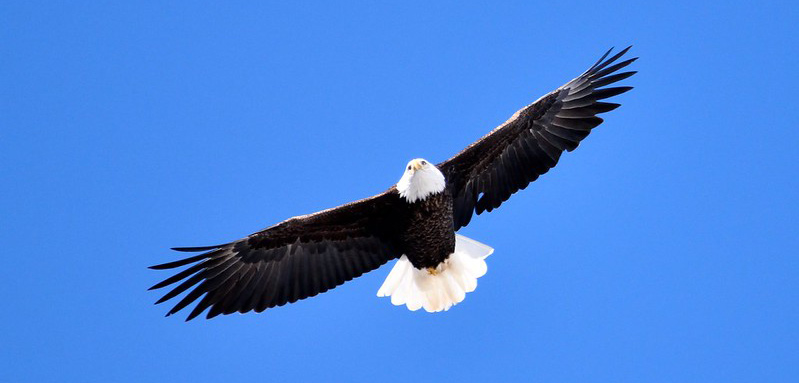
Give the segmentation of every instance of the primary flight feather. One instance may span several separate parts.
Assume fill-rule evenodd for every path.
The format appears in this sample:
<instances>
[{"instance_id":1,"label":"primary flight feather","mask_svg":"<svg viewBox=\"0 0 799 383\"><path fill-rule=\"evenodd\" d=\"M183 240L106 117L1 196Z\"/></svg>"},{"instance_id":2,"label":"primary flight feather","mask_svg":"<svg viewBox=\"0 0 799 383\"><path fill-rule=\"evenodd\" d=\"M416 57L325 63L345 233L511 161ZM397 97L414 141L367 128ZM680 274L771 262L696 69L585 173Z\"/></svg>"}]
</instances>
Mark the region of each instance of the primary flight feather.
<instances>
[{"instance_id":1,"label":"primary flight feather","mask_svg":"<svg viewBox=\"0 0 799 383\"><path fill-rule=\"evenodd\" d=\"M607 87L632 75L635 71L617 72L637 59L618 60L628 51L629 47L608 58L610 50L584 73L515 113L510 119L450 159L434 166L422 158L408 162L399 183L381 194L313 214L294 217L239 240L215 246L174 248L178 251L204 253L150 268L157 269L187 268L151 287L155 289L178 284L155 303L161 303L189 291L166 315L171 315L197 301L187 320L193 319L208 308L207 318L237 312L262 311L319 294L381 266L391 260L398 259L377 295L390 297L393 304L434 312L447 310L464 299L467 292L475 291L477 280L488 270L484 259L493 252L492 248L454 232L470 223L474 215L495 209L510 197L556 165L563 151L572 151L603 120L596 115L616 109L620 104L601 101L633 89L627 86Z\"/></svg>"}]
</instances>

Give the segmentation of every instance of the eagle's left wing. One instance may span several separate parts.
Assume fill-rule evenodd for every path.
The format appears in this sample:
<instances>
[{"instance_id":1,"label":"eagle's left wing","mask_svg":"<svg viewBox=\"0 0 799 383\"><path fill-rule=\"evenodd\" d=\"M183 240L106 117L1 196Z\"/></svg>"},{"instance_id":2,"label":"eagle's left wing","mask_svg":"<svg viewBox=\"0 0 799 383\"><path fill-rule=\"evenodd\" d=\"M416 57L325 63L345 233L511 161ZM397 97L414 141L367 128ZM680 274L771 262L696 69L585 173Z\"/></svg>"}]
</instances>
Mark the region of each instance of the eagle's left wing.
<instances>
[{"instance_id":1,"label":"eagle's left wing","mask_svg":"<svg viewBox=\"0 0 799 383\"><path fill-rule=\"evenodd\" d=\"M633 62L636 57L611 65L628 51L629 47L606 60L610 50L595 64L581 75L514 114L509 120L452 158L437 165L445 176L454 201L454 225L456 230L468 224L473 214L495 209L517 191L523 189L530 183L556 165L562 152L574 150L593 128L599 125L603 120L595 115L616 109L620 104L601 102L601 100L629 91L631 87L604 87L633 75L635 71L614 73Z\"/></svg>"}]
</instances>

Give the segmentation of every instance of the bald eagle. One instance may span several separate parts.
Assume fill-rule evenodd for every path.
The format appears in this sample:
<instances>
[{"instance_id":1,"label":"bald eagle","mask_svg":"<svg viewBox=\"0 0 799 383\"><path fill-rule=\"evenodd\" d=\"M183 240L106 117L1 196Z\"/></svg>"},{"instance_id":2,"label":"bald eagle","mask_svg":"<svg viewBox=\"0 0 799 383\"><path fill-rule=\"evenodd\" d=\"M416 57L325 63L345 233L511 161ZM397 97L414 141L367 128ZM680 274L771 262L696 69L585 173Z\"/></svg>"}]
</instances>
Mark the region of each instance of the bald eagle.
<instances>
[{"instance_id":1,"label":"bald eagle","mask_svg":"<svg viewBox=\"0 0 799 383\"><path fill-rule=\"evenodd\" d=\"M191 320L210 307L206 318L237 312L262 311L323 293L393 260L397 260L377 293L380 297L389 297L394 305L406 305L409 310L445 311L464 300L466 293L476 290L477 280L487 272L485 258L493 252L493 248L455 233L470 222L473 216L496 209L513 194L556 165L563 151L572 151L603 120L596 115L616 109L619 104L600 101L633 89L626 86L606 87L637 73L633 71L617 73L637 58L617 62L631 47L627 48L608 58L612 48L584 73L515 113L510 119L450 159L435 165L420 157L409 162L397 184L381 194L316 213L294 217L238 240L215 246L173 248L182 252L203 252L198 255L150 267L156 269L186 268L150 288L158 289L181 282L155 303L161 303L189 291L166 315L174 314L199 299L186 320Z\"/></svg>"}]
</instances>

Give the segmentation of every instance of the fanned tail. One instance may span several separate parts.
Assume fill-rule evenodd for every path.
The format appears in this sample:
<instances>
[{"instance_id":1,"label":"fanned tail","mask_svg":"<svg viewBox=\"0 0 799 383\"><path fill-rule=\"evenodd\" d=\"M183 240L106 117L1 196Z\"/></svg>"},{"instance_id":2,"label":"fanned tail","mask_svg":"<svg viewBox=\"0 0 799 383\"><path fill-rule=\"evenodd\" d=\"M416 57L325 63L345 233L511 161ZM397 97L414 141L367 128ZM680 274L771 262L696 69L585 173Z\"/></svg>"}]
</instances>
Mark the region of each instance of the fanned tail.
<instances>
[{"instance_id":1,"label":"fanned tail","mask_svg":"<svg viewBox=\"0 0 799 383\"><path fill-rule=\"evenodd\" d=\"M456 234L456 246L453 254L433 271L416 269L404 255L397 261L377 293L378 297L385 297L390 296L393 305L406 305L411 312L423 308L429 312L445 311L464 300L466 293L474 291L477 286L477 279L487 272L485 258L493 253L493 248L463 236Z\"/></svg>"}]
</instances>

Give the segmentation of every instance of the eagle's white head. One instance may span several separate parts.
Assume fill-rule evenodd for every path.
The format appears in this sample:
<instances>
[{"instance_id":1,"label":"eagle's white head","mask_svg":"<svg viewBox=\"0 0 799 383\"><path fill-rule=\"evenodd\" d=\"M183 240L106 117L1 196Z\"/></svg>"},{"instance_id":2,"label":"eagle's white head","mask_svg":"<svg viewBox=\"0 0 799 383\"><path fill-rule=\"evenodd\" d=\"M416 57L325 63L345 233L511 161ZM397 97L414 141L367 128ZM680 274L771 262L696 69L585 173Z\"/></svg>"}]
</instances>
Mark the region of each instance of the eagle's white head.
<instances>
[{"instance_id":1,"label":"eagle's white head","mask_svg":"<svg viewBox=\"0 0 799 383\"><path fill-rule=\"evenodd\" d=\"M396 186L401 196L411 203L418 201L422 201L432 194L438 193L443 191L445 187L445 179L443 175L436 166L423 159L419 158L410 161L407 165L403 175Z\"/></svg>"}]
</instances>

